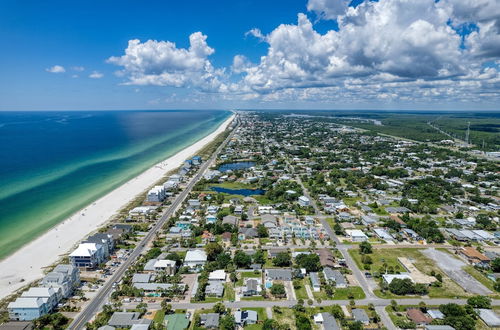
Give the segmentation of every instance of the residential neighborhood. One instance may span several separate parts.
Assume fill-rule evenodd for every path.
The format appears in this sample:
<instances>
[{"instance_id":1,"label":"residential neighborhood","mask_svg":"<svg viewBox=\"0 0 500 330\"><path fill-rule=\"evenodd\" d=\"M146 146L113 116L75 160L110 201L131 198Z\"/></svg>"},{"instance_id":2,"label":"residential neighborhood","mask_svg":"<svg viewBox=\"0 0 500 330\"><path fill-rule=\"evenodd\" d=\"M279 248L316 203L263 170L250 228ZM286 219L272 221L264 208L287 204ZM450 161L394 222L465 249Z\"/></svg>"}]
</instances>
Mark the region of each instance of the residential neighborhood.
<instances>
[{"instance_id":1,"label":"residential neighborhood","mask_svg":"<svg viewBox=\"0 0 500 330\"><path fill-rule=\"evenodd\" d=\"M161 180L103 228L83 240L36 285L28 288L7 305L10 321L36 321L45 316L56 314L68 319L69 328L104 329L408 329L486 329L500 327L499 304L500 281L499 178L498 164L458 151L371 133L357 128L335 124L321 118L305 118L289 115L240 111L231 128L210 151L188 159L176 172ZM102 305L92 305L97 298Z\"/></svg>"}]
</instances>

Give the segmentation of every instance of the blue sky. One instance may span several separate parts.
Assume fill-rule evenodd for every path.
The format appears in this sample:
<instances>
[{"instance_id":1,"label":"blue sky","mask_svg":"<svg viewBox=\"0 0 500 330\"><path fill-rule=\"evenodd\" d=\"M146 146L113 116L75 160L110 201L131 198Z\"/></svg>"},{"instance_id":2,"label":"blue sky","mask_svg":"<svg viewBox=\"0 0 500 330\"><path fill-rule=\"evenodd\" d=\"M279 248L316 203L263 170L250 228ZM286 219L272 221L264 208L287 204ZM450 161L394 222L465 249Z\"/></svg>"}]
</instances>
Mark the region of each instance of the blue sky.
<instances>
[{"instance_id":1,"label":"blue sky","mask_svg":"<svg viewBox=\"0 0 500 330\"><path fill-rule=\"evenodd\" d=\"M478 0L471 4L464 0L422 0L416 5L403 0L357 1L354 5L342 0L276 1L19 1L5 0L0 3L0 35L3 45L0 55L0 110L73 109L285 108L349 109L498 109L500 80L498 71L500 50L498 9L494 0Z\"/></svg>"}]
</instances>

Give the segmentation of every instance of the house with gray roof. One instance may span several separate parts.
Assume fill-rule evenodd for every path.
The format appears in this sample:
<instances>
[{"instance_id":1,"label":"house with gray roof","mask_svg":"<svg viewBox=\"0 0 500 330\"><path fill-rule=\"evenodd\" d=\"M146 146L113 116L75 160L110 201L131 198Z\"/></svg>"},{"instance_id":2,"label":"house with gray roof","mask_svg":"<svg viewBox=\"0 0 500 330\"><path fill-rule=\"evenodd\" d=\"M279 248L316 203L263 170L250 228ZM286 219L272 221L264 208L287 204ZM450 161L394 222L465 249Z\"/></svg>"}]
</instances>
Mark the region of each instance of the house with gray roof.
<instances>
[{"instance_id":1,"label":"house with gray roof","mask_svg":"<svg viewBox=\"0 0 500 330\"><path fill-rule=\"evenodd\" d=\"M229 224L235 226L237 226L238 222L238 218L232 215L228 215L224 217L223 216L222 224Z\"/></svg>"},{"instance_id":2,"label":"house with gray roof","mask_svg":"<svg viewBox=\"0 0 500 330\"><path fill-rule=\"evenodd\" d=\"M224 287L222 282L220 281L209 281L208 284L205 289L205 294L206 296L215 297L222 297L224 292Z\"/></svg>"},{"instance_id":3,"label":"house with gray roof","mask_svg":"<svg viewBox=\"0 0 500 330\"><path fill-rule=\"evenodd\" d=\"M319 292L321 289L321 283L317 272L312 272L309 274L312 288L314 292Z\"/></svg>"},{"instance_id":4,"label":"house with gray roof","mask_svg":"<svg viewBox=\"0 0 500 330\"><path fill-rule=\"evenodd\" d=\"M243 326L250 324L254 324L257 323L258 319L258 315L256 311L250 310L239 310L234 313L235 321L236 325Z\"/></svg>"},{"instance_id":5,"label":"house with gray roof","mask_svg":"<svg viewBox=\"0 0 500 330\"><path fill-rule=\"evenodd\" d=\"M124 328L129 328L136 324L151 324L152 321L147 319L140 319L140 313L136 312L114 312L109 321L108 320L108 325L110 326Z\"/></svg>"},{"instance_id":6,"label":"house with gray roof","mask_svg":"<svg viewBox=\"0 0 500 330\"><path fill-rule=\"evenodd\" d=\"M335 282L335 287L340 288L346 288L348 285L346 280L342 273L340 271L331 269L330 267L326 267L323 269L323 273L325 278L328 282Z\"/></svg>"},{"instance_id":7,"label":"house with gray roof","mask_svg":"<svg viewBox=\"0 0 500 330\"><path fill-rule=\"evenodd\" d=\"M255 278L248 278L245 283L245 287L243 288L242 292L244 296L250 296L259 295L261 292L261 287L260 280Z\"/></svg>"},{"instance_id":8,"label":"house with gray roof","mask_svg":"<svg viewBox=\"0 0 500 330\"><path fill-rule=\"evenodd\" d=\"M352 315L356 322L357 321L358 321L366 325L369 324L370 320L365 310L363 309L356 308L352 310Z\"/></svg>"},{"instance_id":9,"label":"house with gray roof","mask_svg":"<svg viewBox=\"0 0 500 330\"><path fill-rule=\"evenodd\" d=\"M207 313L205 314L201 314L200 317L200 322L202 326L208 329L217 329L219 328L219 324L220 316L218 313Z\"/></svg>"},{"instance_id":10,"label":"house with gray roof","mask_svg":"<svg viewBox=\"0 0 500 330\"><path fill-rule=\"evenodd\" d=\"M274 280L291 281L293 277L291 269L266 269L265 271L265 275L267 279Z\"/></svg>"},{"instance_id":11,"label":"house with gray roof","mask_svg":"<svg viewBox=\"0 0 500 330\"><path fill-rule=\"evenodd\" d=\"M489 309L475 309L482 321L488 325L488 326L493 328L500 327L500 319L498 315L493 310Z\"/></svg>"}]
</instances>

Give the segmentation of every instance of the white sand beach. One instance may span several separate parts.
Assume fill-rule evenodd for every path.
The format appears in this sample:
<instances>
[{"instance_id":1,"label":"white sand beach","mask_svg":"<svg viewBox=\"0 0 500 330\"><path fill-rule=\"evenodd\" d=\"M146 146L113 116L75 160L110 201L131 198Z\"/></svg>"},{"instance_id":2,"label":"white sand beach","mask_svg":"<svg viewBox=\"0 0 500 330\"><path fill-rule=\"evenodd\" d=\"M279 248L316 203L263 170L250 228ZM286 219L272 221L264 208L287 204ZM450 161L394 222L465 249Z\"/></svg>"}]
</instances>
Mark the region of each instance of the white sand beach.
<instances>
[{"instance_id":1,"label":"white sand beach","mask_svg":"<svg viewBox=\"0 0 500 330\"><path fill-rule=\"evenodd\" d=\"M167 159L154 166L73 215L16 252L0 262L0 300L18 289L42 277L44 268L53 264L63 255L69 253L76 244L90 233L96 230L138 195L152 185L168 172L180 166L184 160L193 155L213 140L219 134L224 131L233 119L234 114L212 133Z\"/></svg>"}]
</instances>

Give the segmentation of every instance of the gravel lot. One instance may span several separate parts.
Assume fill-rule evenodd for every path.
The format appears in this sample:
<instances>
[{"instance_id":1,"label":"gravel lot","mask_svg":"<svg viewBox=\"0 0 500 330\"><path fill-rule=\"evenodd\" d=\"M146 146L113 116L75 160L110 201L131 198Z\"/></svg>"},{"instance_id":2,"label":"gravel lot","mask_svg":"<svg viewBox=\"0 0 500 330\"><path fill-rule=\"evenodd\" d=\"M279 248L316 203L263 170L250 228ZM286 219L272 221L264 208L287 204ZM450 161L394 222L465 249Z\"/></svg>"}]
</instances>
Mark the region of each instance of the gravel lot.
<instances>
[{"instance_id":1,"label":"gravel lot","mask_svg":"<svg viewBox=\"0 0 500 330\"><path fill-rule=\"evenodd\" d=\"M476 294L485 295L490 294L493 292L487 288L461 268L467 265L466 263L456 258L445 252L439 251L433 248L423 250L422 252L426 255L434 260L439 267L452 279L460 285L465 291Z\"/></svg>"}]
</instances>

